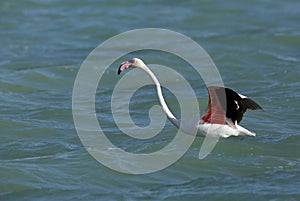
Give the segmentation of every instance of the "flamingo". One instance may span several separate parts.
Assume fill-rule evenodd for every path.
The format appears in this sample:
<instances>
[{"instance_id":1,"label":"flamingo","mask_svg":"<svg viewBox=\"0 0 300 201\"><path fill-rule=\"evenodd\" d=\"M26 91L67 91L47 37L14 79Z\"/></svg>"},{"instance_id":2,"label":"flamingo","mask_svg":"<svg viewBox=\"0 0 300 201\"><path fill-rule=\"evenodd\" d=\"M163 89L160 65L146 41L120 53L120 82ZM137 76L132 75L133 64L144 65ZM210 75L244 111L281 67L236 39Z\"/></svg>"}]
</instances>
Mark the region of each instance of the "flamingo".
<instances>
[{"instance_id":1,"label":"flamingo","mask_svg":"<svg viewBox=\"0 0 300 201\"><path fill-rule=\"evenodd\" d=\"M247 109L253 110L262 109L262 107L255 102L249 98L236 92L231 89L219 86L209 86L207 87L209 98L208 105L204 113L196 122L193 126L195 126L197 130L197 135L202 136L221 137L226 138L232 136L255 136L256 134L239 125L238 125ZM157 94L160 104L164 112L169 120L179 129L186 133L191 134L187 131L186 126L182 126L183 123L178 120L172 113L168 107L165 101L162 93L161 86L157 78L154 74L140 58L134 58L128 61L122 62L118 69L118 75L124 70L131 67L140 68L142 69L149 75L156 86Z\"/></svg>"}]
</instances>

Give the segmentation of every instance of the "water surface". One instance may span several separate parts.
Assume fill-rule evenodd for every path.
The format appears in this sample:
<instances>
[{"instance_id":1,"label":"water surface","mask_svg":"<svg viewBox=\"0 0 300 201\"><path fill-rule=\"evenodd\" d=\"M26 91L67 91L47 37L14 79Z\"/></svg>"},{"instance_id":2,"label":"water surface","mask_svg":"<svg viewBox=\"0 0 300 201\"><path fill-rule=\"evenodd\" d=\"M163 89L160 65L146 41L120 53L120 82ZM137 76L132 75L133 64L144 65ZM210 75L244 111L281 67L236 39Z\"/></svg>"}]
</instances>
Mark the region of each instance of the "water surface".
<instances>
[{"instance_id":1,"label":"water surface","mask_svg":"<svg viewBox=\"0 0 300 201\"><path fill-rule=\"evenodd\" d=\"M299 200L300 174L299 148L300 140L299 132L300 66L300 33L299 17L300 2L295 0L279 1L264 0L260 1L190 1L186 2L172 1L172 3L156 1L76 1L68 2L59 0L51 1L43 0L39 1L31 0L17 1L13 0L0 2L0 56L0 126L1 130L0 163L0 200L189 200ZM204 47L216 63L225 85L254 99L264 108L264 112L255 111L248 112L241 124L258 134L255 138L236 138L222 139L210 155L202 161L197 158L203 138L197 138L183 158L170 167L159 172L146 175L127 175L110 170L93 159L81 144L73 123L71 101L74 80L82 62L95 47L114 35L133 29L146 27L165 28L187 35ZM136 141L124 136L115 126L110 113L104 106L110 104L111 88L119 78L116 74L116 66L111 66L107 73L107 88L98 88L97 99L98 118L103 118L108 137L116 144L131 151L150 151L165 146L177 130L168 122L163 132L151 141ZM205 87L202 80L192 75L189 70L169 57L155 52L138 52L139 56L149 63L162 62L171 65L183 75L190 78L191 84L197 92L202 111L207 101ZM133 118L139 125L148 125L148 105L158 104L153 87L145 87L134 96ZM167 93L166 98L175 114L179 113L173 96Z\"/></svg>"}]
</instances>

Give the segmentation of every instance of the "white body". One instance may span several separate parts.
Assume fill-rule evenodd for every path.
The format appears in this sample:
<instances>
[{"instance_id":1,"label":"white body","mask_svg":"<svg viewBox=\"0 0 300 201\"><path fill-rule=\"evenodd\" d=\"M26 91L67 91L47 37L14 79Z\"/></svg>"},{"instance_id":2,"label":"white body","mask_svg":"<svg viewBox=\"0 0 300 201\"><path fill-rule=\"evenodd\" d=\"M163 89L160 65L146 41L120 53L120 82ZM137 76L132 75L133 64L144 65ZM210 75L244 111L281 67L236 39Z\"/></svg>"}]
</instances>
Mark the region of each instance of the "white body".
<instances>
[{"instance_id":1,"label":"white body","mask_svg":"<svg viewBox=\"0 0 300 201\"><path fill-rule=\"evenodd\" d=\"M203 136L220 137L226 138L232 136L255 136L256 134L238 125L236 125L236 128L232 128L231 126L227 125L218 124L204 123L200 123L197 127L197 135Z\"/></svg>"}]
</instances>

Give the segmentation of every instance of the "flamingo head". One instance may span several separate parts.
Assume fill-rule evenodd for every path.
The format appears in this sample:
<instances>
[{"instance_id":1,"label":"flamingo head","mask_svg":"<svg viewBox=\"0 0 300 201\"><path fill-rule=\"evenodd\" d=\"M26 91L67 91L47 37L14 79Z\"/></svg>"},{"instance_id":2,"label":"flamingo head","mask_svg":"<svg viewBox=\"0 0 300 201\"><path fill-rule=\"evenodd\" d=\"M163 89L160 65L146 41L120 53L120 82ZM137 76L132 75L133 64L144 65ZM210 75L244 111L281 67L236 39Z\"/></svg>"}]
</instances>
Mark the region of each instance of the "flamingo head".
<instances>
[{"instance_id":1,"label":"flamingo head","mask_svg":"<svg viewBox=\"0 0 300 201\"><path fill-rule=\"evenodd\" d=\"M132 58L132 59L128 61L122 62L120 66L119 65L118 74L119 74L124 70L131 67L141 68L146 65L144 63L141 59L137 58Z\"/></svg>"}]
</instances>

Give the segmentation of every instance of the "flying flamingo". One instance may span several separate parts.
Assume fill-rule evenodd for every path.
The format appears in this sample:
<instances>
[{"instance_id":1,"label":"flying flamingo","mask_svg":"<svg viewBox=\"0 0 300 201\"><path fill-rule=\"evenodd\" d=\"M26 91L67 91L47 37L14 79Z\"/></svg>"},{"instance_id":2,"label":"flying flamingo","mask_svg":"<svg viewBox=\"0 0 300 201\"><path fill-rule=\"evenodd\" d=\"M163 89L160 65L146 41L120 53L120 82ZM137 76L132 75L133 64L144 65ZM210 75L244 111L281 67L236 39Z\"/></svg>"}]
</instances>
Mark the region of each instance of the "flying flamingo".
<instances>
[{"instance_id":1,"label":"flying flamingo","mask_svg":"<svg viewBox=\"0 0 300 201\"><path fill-rule=\"evenodd\" d=\"M258 104L249 98L234 91L228 88L217 86L207 86L209 97L208 105L205 112L195 125L197 130L197 135L203 136L222 137L226 138L232 136L254 136L256 134L238 125L247 109L254 110L259 109L263 109ZM118 75L124 70L130 67L134 67L143 69L151 78L156 86L157 94L160 103L164 112L169 120L179 129L183 128L185 127L180 125L183 124L174 116L168 107L163 97L160 84L157 78L154 74L145 64L141 59L137 58L130 59L132 60L122 62L118 70ZM187 133L185 129L181 129Z\"/></svg>"}]
</instances>

